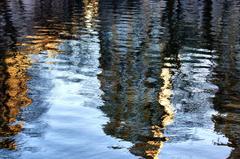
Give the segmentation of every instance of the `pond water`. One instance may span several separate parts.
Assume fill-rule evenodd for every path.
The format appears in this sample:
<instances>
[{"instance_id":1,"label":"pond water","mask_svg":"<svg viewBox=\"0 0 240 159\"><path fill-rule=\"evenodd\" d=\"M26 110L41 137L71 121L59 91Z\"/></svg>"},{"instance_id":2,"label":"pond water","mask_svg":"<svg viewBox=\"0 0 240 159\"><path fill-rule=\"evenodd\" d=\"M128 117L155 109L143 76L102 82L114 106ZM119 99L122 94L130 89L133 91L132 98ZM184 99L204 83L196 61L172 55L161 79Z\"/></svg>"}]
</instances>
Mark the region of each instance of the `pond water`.
<instances>
[{"instance_id":1,"label":"pond water","mask_svg":"<svg viewBox=\"0 0 240 159\"><path fill-rule=\"evenodd\" d=\"M80 159L84 158L95 159L137 159L141 158L152 159L240 159L240 1L230 0L129 0L0 0L0 159Z\"/></svg>"}]
</instances>

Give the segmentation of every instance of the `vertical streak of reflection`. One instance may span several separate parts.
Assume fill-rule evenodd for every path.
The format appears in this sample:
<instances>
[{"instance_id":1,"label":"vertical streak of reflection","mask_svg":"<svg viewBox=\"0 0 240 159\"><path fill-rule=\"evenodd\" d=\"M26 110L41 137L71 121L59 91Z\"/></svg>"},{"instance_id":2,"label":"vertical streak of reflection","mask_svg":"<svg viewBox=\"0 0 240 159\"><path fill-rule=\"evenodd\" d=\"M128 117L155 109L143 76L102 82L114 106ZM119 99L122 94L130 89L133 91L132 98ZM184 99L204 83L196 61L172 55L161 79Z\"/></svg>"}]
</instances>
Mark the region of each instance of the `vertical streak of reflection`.
<instances>
[{"instance_id":1,"label":"vertical streak of reflection","mask_svg":"<svg viewBox=\"0 0 240 159\"><path fill-rule=\"evenodd\" d=\"M7 52L8 56L5 57L2 62L5 66L5 69L1 69L1 72L4 71L3 73L5 77L1 78L1 86L4 91L1 91L1 108L0 121L1 127L0 132L1 140L0 147L10 149L16 149L17 145L12 137L17 134L22 130L23 123L17 121L17 116L19 115L21 108L25 107L31 104L32 100L28 97L27 90L28 90L27 86L27 82L29 78L27 74L27 70L30 65L30 61L27 56L20 52Z\"/></svg>"},{"instance_id":2,"label":"vertical streak of reflection","mask_svg":"<svg viewBox=\"0 0 240 159\"><path fill-rule=\"evenodd\" d=\"M170 124L173 120L174 113L173 108L171 102L172 88L171 80L172 74L170 68L162 68L162 71L160 76L163 81L163 86L161 88L161 92L159 94L159 102L164 108L165 114L162 118L162 123L163 127L165 127Z\"/></svg>"},{"instance_id":3,"label":"vertical streak of reflection","mask_svg":"<svg viewBox=\"0 0 240 159\"><path fill-rule=\"evenodd\" d=\"M91 33L96 26L96 19L98 16L98 0L83 0L84 8L84 14L86 29L88 29L90 33Z\"/></svg>"}]
</instances>

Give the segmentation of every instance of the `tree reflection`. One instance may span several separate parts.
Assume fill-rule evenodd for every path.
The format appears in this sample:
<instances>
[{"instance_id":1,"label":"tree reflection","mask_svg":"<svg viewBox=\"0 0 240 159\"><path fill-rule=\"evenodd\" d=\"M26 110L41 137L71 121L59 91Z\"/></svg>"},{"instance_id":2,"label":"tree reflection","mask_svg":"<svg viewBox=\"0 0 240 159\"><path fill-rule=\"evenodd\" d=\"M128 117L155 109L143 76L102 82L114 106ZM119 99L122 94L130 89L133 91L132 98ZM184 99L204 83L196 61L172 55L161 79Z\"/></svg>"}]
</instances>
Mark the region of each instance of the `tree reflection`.
<instances>
[{"instance_id":1,"label":"tree reflection","mask_svg":"<svg viewBox=\"0 0 240 159\"><path fill-rule=\"evenodd\" d=\"M8 51L3 51L4 54L1 57L1 65L0 69L1 73L0 84L1 89L0 94L1 105L0 106L0 148L4 148L8 149L13 150L17 149L16 135L23 131L23 125L24 123L22 119L20 119L21 110L26 107L33 103L31 98L30 100L28 89L28 82L30 78L28 73L28 69L32 66L32 59L28 58L30 54L38 54L44 51L48 52L48 56L52 57L53 56L60 52L58 48L61 41L57 34L49 34L54 31L44 26L30 26L34 28L34 35L24 35L28 33L17 31L24 39L24 41L17 42L17 38L18 36L15 28L20 28L17 26L22 24L14 24L13 19L17 19L15 16L24 21L24 14L19 15L13 15L12 10L19 10L18 5L9 7L10 2L6 1L2 1L0 7L1 13L3 13L4 21L6 24L4 28L3 28L6 35L2 36L8 39L5 41L0 41L0 44L5 46L0 48ZM18 1L21 9L24 13L24 6L22 1ZM59 27L63 28L65 26L63 24ZM7 48L11 46L11 49ZM40 101L40 98L36 99ZM34 120L33 118L30 120Z\"/></svg>"},{"instance_id":2,"label":"tree reflection","mask_svg":"<svg viewBox=\"0 0 240 159\"><path fill-rule=\"evenodd\" d=\"M28 98L27 93L27 82L29 78L26 74L26 70L29 65L29 60L25 55L20 52L16 51L3 51L1 46L1 50L4 54L1 57L0 62L1 60L0 73L1 71L0 85L1 89L0 94L0 98L1 102L0 107L0 147L8 149L16 149L16 144L14 139L14 135L18 134L22 129L22 123L17 121L17 117L20 113L20 109L30 104L31 104L31 99ZM16 42L17 33L12 21L12 14L9 8L7 1L2 1L0 7L1 12L3 19L3 23L5 23L4 28L4 32L0 31L2 33L6 33L2 37L7 39L0 39L0 46L4 45L4 49L10 47L13 49Z\"/></svg>"},{"instance_id":3,"label":"tree reflection","mask_svg":"<svg viewBox=\"0 0 240 159\"><path fill-rule=\"evenodd\" d=\"M2 138L1 146L4 148L15 149L16 145L9 137L17 134L21 131L22 127L22 123L17 122L17 117L20 113L20 109L31 104L31 100L27 94L27 82L29 78L26 73L28 67L30 63L27 57L19 52L9 52L2 60L2 65L4 65L1 70L2 77L1 80L1 107L1 127L0 134Z\"/></svg>"},{"instance_id":4,"label":"tree reflection","mask_svg":"<svg viewBox=\"0 0 240 159\"><path fill-rule=\"evenodd\" d=\"M217 39L214 40L219 41L219 65L215 70L216 74L214 82L218 85L219 89L214 100L214 107L219 113L213 116L213 120L215 124L215 131L224 134L228 139L228 145L233 148L232 152L228 158L231 159L238 159L240 156L240 123L239 104L240 94L239 90L240 86L239 80L240 78L239 73L240 69L239 62L239 54L240 56L239 46L240 40L239 42L240 28L239 30L240 23L238 19L240 14L239 7L238 3L233 1L231 2L224 2L220 5L221 9L217 7L214 9L222 11L218 15L221 16L222 22L224 24L215 27L220 29ZM220 145L223 143L219 143Z\"/></svg>"},{"instance_id":5,"label":"tree reflection","mask_svg":"<svg viewBox=\"0 0 240 159\"><path fill-rule=\"evenodd\" d=\"M100 60L101 64L102 72L99 78L101 82L101 89L105 92L102 97L105 102L101 109L110 120L104 127L104 132L108 135L122 139L126 141L130 141L133 145L129 151L133 154L147 158L158 158L159 151L163 144L167 139L163 133L166 126L172 119L173 114L170 103L171 90L171 74L168 69L161 69L161 59L159 49L163 44L160 40L161 31L158 27L161 14L161 8L153 11L160 12L159 17L152 16L143 10L148 8L142 8L142 14L140 15L142 18L139 22L138 17L134 18L134 7L140 7L138 3L132 2L127 3L115 2L112 7L117 10L111 10L111 8L100 8L100 15L102 26L100 33L101 52L102 56ZM121 15L121 13L129 12L132 16L128 22L122 23L120 22L125 19ZM127 10L122 10L120 14L117 8L124 5ZM104 17L104 13L108 13L109 21ZM141 5L149 7L150 3L146 2ZM145 26L141 26L145 20L149 20L149 23L145 23ZM151 20L158 18L158 21ZM116 24L111 24L111 22L116 22ZM135 27L140 28L137 31ZM147 37L143 39L142 35Z\"/></svg>"},{"instance_id":6,"label":"tree reflection","mask_svg":"<svg viewBox=\"0 0 240 159\"><path fill-rule=\"evenodd\" d=\"M64 61L68 64L72 62L77 71L69 70L75 73L84 65L90 61L94 64L98 63L99 46L101 55L99 60L102 71L99 77L104 94L102 97L105 103L100 108L109 120L103 127L104 132L108 135L133 143L129 151L133 154L147 158L157 158L164 143L167 139L164 135L164 130L169 127L171 139L170 143L179 143L183 141L199 141L199 137L189 130L193 128L207 129L209 125L214 124L215 131L224 135L229 139L228 145L234 149L228 158L238 159L240 150L239 125L240 121L239 110L240 89L239 76L239 42L239 2L234 1L214 0L190 1L178 0L158 1L152 0L132 1L108 0L104 1L94 0L70 1L71 0L58 1L38 0L29 2L21 0L14 2L3 0L0 4L0 36L0 49L3 53L0 60L1 64L0 69L1 74L0 83L0 148L17 149L15 136L23 131L23 123L18 119L22 108L29 106L32 102L42 103L41 99L45 92L41 92L30 99L28 92L28 83L30 78L28 70L35 61L29 55L45 56L50 59L62 53L61 46L67 55L62 58L67 58L71 56L73 60ZM209 113L214 109L218 112L210 121ZM32 3L32 8L25 8L25 3ZM87 58L89 52L95 55L94 58ZM33 76L35 82L36 86L40 80ZM28 119L33 120L37 118L35 114ZM43 112L35 110L40 116ZM216 142L219 146L226 143ZM84 52L79 59L80 51ZM167 126L172 122L173 126Z\"/></svg>"}]
</instances>

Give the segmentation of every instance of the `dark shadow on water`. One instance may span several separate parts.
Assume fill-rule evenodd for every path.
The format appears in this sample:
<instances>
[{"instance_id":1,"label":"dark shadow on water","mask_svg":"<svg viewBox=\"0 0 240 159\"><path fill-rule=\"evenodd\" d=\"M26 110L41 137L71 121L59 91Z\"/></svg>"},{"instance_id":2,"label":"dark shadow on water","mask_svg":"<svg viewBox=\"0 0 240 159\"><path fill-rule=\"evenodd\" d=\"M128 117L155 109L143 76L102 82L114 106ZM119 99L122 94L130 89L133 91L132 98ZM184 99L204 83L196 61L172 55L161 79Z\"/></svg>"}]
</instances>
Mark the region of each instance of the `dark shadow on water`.
<instances>
[{"instance_id":1,"label":"dark shadow on water","mask_svg":"<svg viewBox=\"0 0 240 159\"><path fill-rule=\"evenodd\" d=\"M222 18L222 24L221 31L219 35L221 38L219 52L221 52L218 66L215 70L216 74L215 79L215 83L218 85L219 89L214 100L214 107L219 113L213 116L213 120L215 124L215 131L224 134L228 139L227 145L233 148L232 152L228 158L231 159L238 159L240 156L240 135L239 131L240 127L240 90L239 92L240 84L239 82L240 78L240 73L239 58L240 52L239 45L240 41L239 34L240 32L239 27L240 23L238 19L239 19L239 3L235 2L224 2L223 5L223 10L221 14Z\"/></svg>"}]
</instances>

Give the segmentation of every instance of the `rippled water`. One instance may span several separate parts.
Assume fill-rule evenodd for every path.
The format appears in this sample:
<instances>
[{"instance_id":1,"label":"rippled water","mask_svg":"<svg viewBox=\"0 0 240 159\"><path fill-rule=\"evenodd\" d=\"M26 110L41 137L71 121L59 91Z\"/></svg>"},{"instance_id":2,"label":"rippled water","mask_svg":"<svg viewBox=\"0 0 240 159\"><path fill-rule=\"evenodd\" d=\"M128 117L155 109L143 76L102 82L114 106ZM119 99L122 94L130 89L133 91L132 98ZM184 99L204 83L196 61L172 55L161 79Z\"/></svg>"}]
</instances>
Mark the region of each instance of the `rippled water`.
<instances>
[{"instance_id":1,"label":"rippled water","mask_svg":"<svg viewBox=\"0 0 240 159\"><path fill-rule=\"evenodd\" d=\"M167 0L50 0L0 0L0 7L0 104L0 159L40 159L44 158L55 159L65 158L72 159L88 158L93 159L132 159L136 158L163 159L240 159L240 2L232 0L227 1L221 0Z\"/></svg>"}]
</instances>

